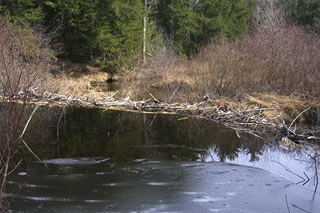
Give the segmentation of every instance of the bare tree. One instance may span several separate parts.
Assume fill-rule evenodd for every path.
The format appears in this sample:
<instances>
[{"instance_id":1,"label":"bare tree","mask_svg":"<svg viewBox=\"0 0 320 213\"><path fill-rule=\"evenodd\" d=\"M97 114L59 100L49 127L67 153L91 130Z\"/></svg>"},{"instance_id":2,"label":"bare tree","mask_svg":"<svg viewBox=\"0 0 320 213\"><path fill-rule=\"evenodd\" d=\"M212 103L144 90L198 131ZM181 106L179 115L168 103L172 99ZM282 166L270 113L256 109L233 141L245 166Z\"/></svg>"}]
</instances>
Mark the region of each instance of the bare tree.
<instances>
[{"instance_id":1,"label":"bare tree","mask_svg":"<svg viewBox=\"0 0 320 213\"><path fill-rule=\"evenodd\" d=\"M156 6L159 2L159 0L144 0L144 9L143 26L143 51L142 49L143 57L143 65L146 65L146 54L147 33L148 17L150 13L153 13Z\"/></svg>"},{"instance_id":2,"label":"bare tree","mask_svg":"<svg viewBox=\"0 0 320 213\"><path fill-rule=\"evenodd\" d=\"M263 28L269 28L273 29L278 28L282 26L284 27L286 14L285 13L284 4L283 0L255 0L256 4L256 6L254 10L253 22L256 29Z\"/></svg>"}]
</instances>

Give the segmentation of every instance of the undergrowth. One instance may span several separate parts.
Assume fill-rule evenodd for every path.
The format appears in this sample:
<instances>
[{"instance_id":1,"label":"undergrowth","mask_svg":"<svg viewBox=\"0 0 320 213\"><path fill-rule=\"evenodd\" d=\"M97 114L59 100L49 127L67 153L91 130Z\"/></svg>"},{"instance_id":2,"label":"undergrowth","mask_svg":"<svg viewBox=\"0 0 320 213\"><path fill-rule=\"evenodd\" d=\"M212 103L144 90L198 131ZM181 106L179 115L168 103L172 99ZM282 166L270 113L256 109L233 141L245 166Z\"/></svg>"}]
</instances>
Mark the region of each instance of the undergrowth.
<instances>
[{"instance_id":1,"label":"undergrowth","mask_svg":"<svg viewBox=\"0 0 320 213\"><path fill-rule=\"evenodd\" d=\"M233 41L221 40L203 48L201 52L190 60L179 58L172 54L165 55L160 58L153 58L147 67L134 71L123 72L122 81L122 88L121 95L139 99L150 97L150 93L155 97L163 101L190 102L200 101L206 98L211 98L224 96L228 97L244 93L248 94L257 93L274 93L280 95L295 95L304 99L319 99L320 91L320 39L319 35L312 34L303 27L295 25L289 25L276 28L264 28L256 30L237 41Z\"/></svg>"}]
</instances>

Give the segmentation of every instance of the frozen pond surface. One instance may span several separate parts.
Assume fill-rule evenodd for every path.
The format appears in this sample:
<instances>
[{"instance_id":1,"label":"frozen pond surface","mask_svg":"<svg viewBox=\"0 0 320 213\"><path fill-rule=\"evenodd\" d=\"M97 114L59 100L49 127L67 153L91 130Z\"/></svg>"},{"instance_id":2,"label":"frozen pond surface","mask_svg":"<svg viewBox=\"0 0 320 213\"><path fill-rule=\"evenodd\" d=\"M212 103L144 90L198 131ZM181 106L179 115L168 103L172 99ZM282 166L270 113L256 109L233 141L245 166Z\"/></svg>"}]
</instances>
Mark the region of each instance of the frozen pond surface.
<instances>
[{"instance_id":1,"label":"frozen pond surface","mask_svg":"<svg viewBox=\"0 0 320 213\"><path fill-rule=\"evenodd\" d=\"M43 161L38 163L27 153L21 156L24 161L9 178L7 189L7 196L13 212L290 212L320 212L320 200L319 193L314 194L315 168L313 159L317 159L316 152L312 149L297 147L288 147L274 139L263 140L248 134L236 134L234 130L204 120L165 115L151 115L90 109L69 109L61 121L58 139L55 127L57 121L51 117L47 122L36 120L44 117L42 113L48 115L48 111L43 108L35 119L33 129L37 129L40 133L32 133L28 141L36 137L38 141L30 145ZM59 119L60 114L56 113Z\"/></svg>"},{"instance_id":2,"label":"frozen pond surface","mask_svg":"<svg viewBox=\"0 0 320 213\"><path fill-rule=\"evenodd\" d=\"M75 165L69 158L63 164L48 164L48 168L38 164L33 164L29 173L15 176L9 183L9 188L17 193L11 197L15 199L12 204L15 211L39 211L62 212L287 212L287 204L292 212L299 212L297 207L301 208L310 212L317 212L320 208L319 197L315 197L316 201L312 201L313 192L295 184L278 175L260 169L223 163L208 163L142 160L129 166L118 166L106 162L92 166L86 163L81 165L77 162Z\"/></svg>"}]
</instances>

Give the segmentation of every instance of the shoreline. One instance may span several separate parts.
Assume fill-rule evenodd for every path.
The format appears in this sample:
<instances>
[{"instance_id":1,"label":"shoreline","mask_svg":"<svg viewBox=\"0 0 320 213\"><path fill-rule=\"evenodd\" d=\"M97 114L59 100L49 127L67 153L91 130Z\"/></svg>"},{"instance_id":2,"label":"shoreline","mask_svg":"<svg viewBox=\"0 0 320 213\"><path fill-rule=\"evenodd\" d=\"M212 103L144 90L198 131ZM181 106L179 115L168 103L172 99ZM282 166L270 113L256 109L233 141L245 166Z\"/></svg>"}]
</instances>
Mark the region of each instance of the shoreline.
<instances>
[{"instance_id":1,"label":"shoreline","mask_svg":"<svg viewBox=\"0 0 320 213\"><path fill-rule=\"evenodd\" d=\"M151 98L145 100L135 101L128 98L114 98L115 94L109 95L104 95L104 98L90 100L85 98L79 98L45 92L42 96L33 94L24 102L22 98L17 97L13 99L3 96L1 102L16 102L30 104L34 104L42 106L46 105L50 107L81 107L98 108L104 110L114 110L127 111L141 113L164 114L169 114L184 115L186 120L190 117L196 117L210 120L223 125L236 131L237 135L240 133L248 133L263 139L260 135L271 135L279 137L283 142L295 145L313 144L320 145L320 128L319 124L313 125L306 125L300 121L311 108L310 106L299 112L299 114L284 121L284 113L281 108L272 106L268 107L252 103L252 100L241 100L241 103L236 103L240 101L229 98L211 99L195 103L168 103L160 101L150 94Z\"/></svg>"}]
</instances>

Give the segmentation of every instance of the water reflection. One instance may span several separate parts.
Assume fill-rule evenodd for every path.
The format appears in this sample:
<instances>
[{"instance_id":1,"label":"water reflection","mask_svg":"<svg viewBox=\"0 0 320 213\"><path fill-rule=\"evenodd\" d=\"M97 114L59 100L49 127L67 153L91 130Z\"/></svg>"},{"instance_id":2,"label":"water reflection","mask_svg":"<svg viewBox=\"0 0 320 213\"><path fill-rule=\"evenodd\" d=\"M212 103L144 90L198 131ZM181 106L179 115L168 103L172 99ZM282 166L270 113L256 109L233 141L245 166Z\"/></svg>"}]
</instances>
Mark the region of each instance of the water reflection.
<instances>
[{"instance_id":1,"label":"water reflection","mask_svg":"<svg viewBox=\"0 0 320 213\"><path fill-rule=\"evenodd\" d=\"M207 157L212 154L212 149L217 155L219 161L233 160L237 158L241 150L245 150L250 157L250 161L258 161L263 151L264 143L260 139L248 134L242 134L240 139L235 131L210 121L194 118L182 119L178 116L166 115L141 114L116 111L103 111L97 109L75 108L71 109L67 109L59 125L59 141L56 137L56 127L58 122L59 112L38 112L38 116L34 120L32 130L29 136L30 140L35 142L34 148L43 159L59 158L108 156L115 162L120 163L130 162L134 159L141 158L154 158L199 161L206 161ZM43 114L48 115L56 114L56 119L50 116L46 125ZM33 140L37 137L37 142ZM47 150L45 153L43 149Z\"/></svg>"},{"instance_id":2,"label":"water reflection","mask_svg":"<svg viewBox=\"0 0 320 213\"><path fill-rule=\"evenodd\" d=\"M64 110L56 108L42 107L34 116L26 140L32 142L32 149L43 159L91 157L108 157L113 163L124 164L132 163L136 159L153 158L167 160L180 160L210 162L228 162L259 167L276 172L297 182L299 176L282 171L289 167L293 173L304 176L303 171L310 178L315 175L315 159L319 159L316 148L297 146L289 151L279 146L279 141L272 137L265 141L250 134L242 134L210 121L194 118L185 118L181 116L144 114L110 110L106 111L97 109L81 108L68 108ZM27 152L23 159L32 157Z\"/></svg>"},{"instance_id":3,"label":"water reflection","mask_svg":"<svg viewBox=\"0 0 320 213\"><path fill-rule=\"evenodd\" d=\"M41 159L92 157L101 157L110 158L111 162L123 165L131 164L137 159L181 160L186 161L219 162L227 162L258 167L280 174L295 182L300 182L302 177L312 179L305 185L314 187L317 175L315 168L318 168L318 152L313 148L297 146L290 150L284 149L278 140L270 138L266 141L249 134L242 134L210 121L194 118L186 118L182 116L143 114L111 110L105 111L97 109L77 108L64 108L64 114L61 114L62 109L43 107L34 117L28 141L32 142L32 147ZM23 159L32 157L27 152Z\"/></svg>"}]
</instances>

